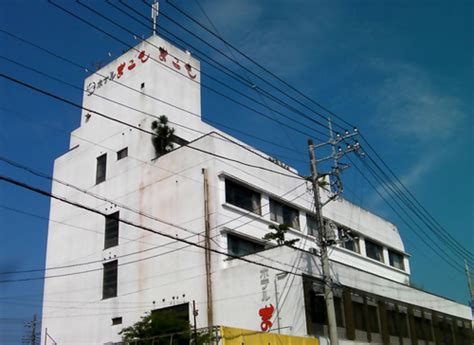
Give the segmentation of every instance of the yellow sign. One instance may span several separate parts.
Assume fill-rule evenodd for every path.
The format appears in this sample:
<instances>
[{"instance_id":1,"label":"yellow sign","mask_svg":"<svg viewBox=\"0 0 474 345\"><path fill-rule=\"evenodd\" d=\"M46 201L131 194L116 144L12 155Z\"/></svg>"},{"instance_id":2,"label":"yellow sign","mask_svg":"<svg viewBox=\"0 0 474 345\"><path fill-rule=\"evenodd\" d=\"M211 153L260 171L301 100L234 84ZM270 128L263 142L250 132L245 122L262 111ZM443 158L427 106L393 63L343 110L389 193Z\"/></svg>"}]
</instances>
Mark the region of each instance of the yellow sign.
<instances>
[{"instance_id":1,"label":"yellow sign","mask_svg":"<svg viewBox=\"0 0 474 345\"><path fill-rule=\"evenodd\" d=\"M225 345L319 345L318 339L312 338L293 336L255 331L235 328L225 327L220 327L222 339L222 344Z\"/></svg>"}]
</instances>

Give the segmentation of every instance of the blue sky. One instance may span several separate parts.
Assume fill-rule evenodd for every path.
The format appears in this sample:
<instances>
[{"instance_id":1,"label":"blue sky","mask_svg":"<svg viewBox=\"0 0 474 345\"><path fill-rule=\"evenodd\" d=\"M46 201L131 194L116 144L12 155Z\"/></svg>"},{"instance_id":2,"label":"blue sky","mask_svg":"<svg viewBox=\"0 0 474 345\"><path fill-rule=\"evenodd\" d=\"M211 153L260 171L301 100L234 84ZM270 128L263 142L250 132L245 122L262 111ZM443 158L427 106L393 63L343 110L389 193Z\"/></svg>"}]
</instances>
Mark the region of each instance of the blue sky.
<instances>
[{"instance_id":1,"label":"blue sky","mask_svg":"<svg viewBox=\"0 0 474 345\"><path fill-rule=\"evenodd\" d=\"M450 234L472 252L474 223L473 114L473 3L467 1L231 1L200 1L222 35L252 58L358 127L403 182L423 205ZM0 154L52 175L53 160L67 150L69 138L68 133L79 125L79 111L1 79L0 84ZM120 55L125 47L55 8L45 1L4 1L0 2L0 28L42 46L92 69L95 62L106 62ZM2 240L0 244L0 272L44 267L49 200L0 182L0 219ZM347 197L398 225L411 258L412 280L424 289L464 303L468 300L467 282L463 274L455 271L422 243L384 203L354 168L344 172ZM256 115L203 89L203 117L293 148L298 154L228 131L237 137L286 161L304 174L308 173L306 137ZM18 336L23 330L22 322L41 311L42 281L0 285L0 344L19 344ZM0 32L0 55L66 80L80 87L87 72L51 57ZM81 93L2 59L1 72L40 86L74 101L81 102ZM112 26L71 1L57 1L63 5L131 44L138 43L130 35ZM140 35L149 36L149 31L102 2L85 1ZM45 189L51 188L49 183L0 163L0 172ZM161 17L158 22L220 61L229 63ZM209 25L194 1L175 2L204 23ZM192 25L163 2L162 11L188 26ZM133 6L147 17L150 11L138 0ZM35 214L36 218L3 208L8 207ZM203 70L219 76L208 64L202 64ZM256 71L247 61L239 58L241 63ZM214 41L215 45L227 52L222 43ZM207 39L212 37L193 28ZM238 73L243 73L237 66L231 66ZM258 79L250 75L252 82L258 83ZM249 95L258 99L258 95L249 91ZM267 113L267 108L255 107ZM207 78L202 81L214 85Z\"/></svg>"}]
</instances>

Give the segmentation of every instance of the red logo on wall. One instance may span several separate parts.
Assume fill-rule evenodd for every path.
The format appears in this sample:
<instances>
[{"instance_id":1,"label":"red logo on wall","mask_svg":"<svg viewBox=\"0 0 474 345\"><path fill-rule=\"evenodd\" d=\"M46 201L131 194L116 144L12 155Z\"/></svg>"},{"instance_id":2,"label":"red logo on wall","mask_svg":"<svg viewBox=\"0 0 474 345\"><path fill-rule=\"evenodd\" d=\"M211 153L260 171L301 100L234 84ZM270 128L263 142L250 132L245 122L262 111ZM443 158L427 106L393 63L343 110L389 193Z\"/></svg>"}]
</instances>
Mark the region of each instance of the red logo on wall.
<instances>
[{"instance_id":1,"label":"red logo on wall","mask_svg":"<svg viewBox=\"0 0 474 345\"><path fill-rule=\"evenodd\" d=\"M270 319L272 318L274 311L274 307L271 303L267 308L266 304L265 307L260 309L259 312L259 316L261 317L262 321L260 325L262 331L267 331L272 327L272 323Z\"/></svg>"},{"instance_id":2,"label":"red logo on wall","mask_svg":"<svg viewBox=\"0 0 474 345\"><path fill-rule=\"evenodd\" d=\"M105 76L102 76L102 79L96 82L94 81L88 84L85 91L88 96L91 96L95 91L99 89L103 86L109 81L114 81L114 79L119 79L125 74L127 70L131 71L135 69L139 63L143 63L147 62L151 55L144 50L141 50L138 55L131 59L127 62L122 62L117 66L116 71L109 72L109 75ZM183 73L193 80L196 78L196 74L193 73L193 67L188 63L179 60L178 58L174 57L174 61L172 61L173 67L177 70L181 70L180 63L183 63L186 72ZM166 65L168 53L166 49L162 47L159 47L159 61L155 59L155 63L161 61L160 63Z\"/></svg>"}]
</instances>

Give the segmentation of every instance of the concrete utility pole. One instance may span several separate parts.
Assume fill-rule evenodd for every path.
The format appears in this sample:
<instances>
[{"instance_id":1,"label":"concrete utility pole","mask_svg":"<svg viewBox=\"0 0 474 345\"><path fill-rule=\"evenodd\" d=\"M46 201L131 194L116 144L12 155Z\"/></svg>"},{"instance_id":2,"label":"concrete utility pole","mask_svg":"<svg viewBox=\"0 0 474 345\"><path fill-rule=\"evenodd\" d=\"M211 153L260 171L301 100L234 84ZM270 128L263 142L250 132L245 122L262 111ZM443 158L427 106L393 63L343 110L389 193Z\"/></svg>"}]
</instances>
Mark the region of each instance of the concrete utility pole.
<instances>
[{"instance_id":1,"label":"concrete utility pole","mask_svg":"<svg viewBox=\"0 0 474 345\"><path fill-rule=\"evenodd\" d=\"M467 260L465 260L465 270L468 283L468 286L470 294L470 301L471 311L474 310L474 288L472 282L470 271L470 269L467 263Z\"/></svg>"},{"instance_id":2,"label":"concrete utility pole","mask_svg":"<svg viewBox=\"0 0 474 345\"><path fill-rule=\"evenodd\" d=\"M315 209L318 236L316 240L320 250L321 259L324 284L324 293L326 305L330 341L331 345L338 345L338 338L333 294L332 287L332 280L330 274L329 260L326 242L325 239L325 233L322 215L321 211L322 207L319 190L318 179L317 164L314 151L314 146L313 142L310 138L308 142L311 170L311 180L313 189Z\"/></svg>"}]
</instances>

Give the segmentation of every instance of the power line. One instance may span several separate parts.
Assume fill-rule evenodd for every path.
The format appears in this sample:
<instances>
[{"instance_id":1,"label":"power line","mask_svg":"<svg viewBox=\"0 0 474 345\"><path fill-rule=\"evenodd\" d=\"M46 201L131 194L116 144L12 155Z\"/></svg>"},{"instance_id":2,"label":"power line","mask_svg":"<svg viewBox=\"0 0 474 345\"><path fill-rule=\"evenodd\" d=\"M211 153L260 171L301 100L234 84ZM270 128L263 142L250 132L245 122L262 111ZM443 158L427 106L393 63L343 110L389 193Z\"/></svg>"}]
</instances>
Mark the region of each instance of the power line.
<instances>
[{"instance_id":1,"label":"power line","mask_svg":"<svg viewBox=\"0 0 474 345\"><path fill-rule=\"evenodd\" d=\"M295 274L284 269L261 263L239 256L224 252L211 248L206 249L204 246L194 243L182 238L176 238L175 236L158 231L152 228L136 224L134 222L120 218L116 219L120 222L139 229L177 241L199 248L208 250L217 254L222 255L237 260L286 273ZM65 203L105 217L107 216L107 214L95 209L69 200L63 197L61 197L24 183L6 176L0 175L0 180L19 187L29 190L38 194L58 200Z\"/></svg>"},{"instance_id":2,"label":"power line","mask_svg":"<svg viewBox=\"0 0 474 345\"><path fill-rule=\"evenodd\" d=\"M454 269L458 272L463 272L459 268L454 265L436 250L415 230L413 228L393 206L387 200L366 176L362 172L358 166L348 157L352 164L356 169L363 177L367 182L390 208L402 221L409 229L419 237L422 242L426 245L444 261Z\"/></svg>"},{"instance_id":3,"label":"power line","mask_svg":"<svg viewBox=\"0 0 474 345\"><path fill-rule=\"evenodd\" d=\"M257 92L262 97L262 95L276 103L296 113L306 119L320 126L327 128L325 124L310 117L304 113L278 98L257 86L247 78L247 80L234 72L197 48L188 42L158 24L159 28L176 39L182 42L188 47L192 49L194 54L202 60L221 72L245 86ZM243 94L222 81L218 80L205 72L196 68L202 74L247 98L249 97ZM107 0L107 4L108 4L148 28L148 26ZM272 112L284 116L285 115L268 106L265 101L261 98L262 104L253 98L250 98L252 100L258 104L265 107ZM139 12L124 2L120 1L121 4L148 21L152 21L150 19L144 16ZM250 71L236 61L230 60L235 62L245 71L249 72ZM175 45L179 46L165 35L159 34L170 41ZM319 134L326 135L322 131L312 129ZM222 54L222 52L208 43L205 43L210 46ZM108 18L104 18L116 25L120 25ZM219 67L212 65L216 63ZM148 42L147 40L143 40L141 41ZM163 12L162 16L166 16ZM198 55L194 53L198 51ZM186 28L185 30L189 32ZM201 39L201 41L206 42ZM302 125L306 127L303 123Z\"/></svg>"},{"instance_id":4,"label":"power line","mask_svg":"<svg viewBox=\"0 0 474 345\"><path fill-rule=\"evenodd\" d=\"M264 113L241 102L213 88L199 82L195 80L190 80L193 82L201 86L234 103L241 106L246 109L251 111L270 120L287 126L295 131L310 137L313 136L302 131L295 127L290 126L276 119L271 117ZM128 48L140 52L138 49L97 26L93 24L74 13L55 3L50 0L47 1L64 12L68 14L99 31L119 42ZM176 73L180 76L184 78L182 74L177 72L176 70L165 64L151 57L150 56L150 60L167 69ZM295 122L299 122L286 115L281 115L289 120ZM317 133L318 131L310 127L300 123L302 125ZM149 45L154 46L158 49L155 45L151 43L146 40L142 39L143 42L147 42ZM110 22L111 20L105 16L101 15ZM140 37L135 34L130 32L134 37ZM128 29L124 28L123 30L129 31ZM120 24L116 24L121 26L123 28Z\"/></svg>"},{"instance_id":5,"label":"power line","mask_svg":"<svg viewBox=\"0 0 474 345\"><path fill-rule=\"evenodd\" d=\"M394 195L404 204L406 208L410 211L419 219L423 222L428 229L432 231L435 236L454 254L458 256L461 260L465 259L466 253L462 251L463 247L459 247L454 244L442 233L427 222L423 214L420 214L418 210L414 206L412 202L406 196L393 182L388 179L388 177L372 158L369 157L369 160L374 164L376 168L383 176L377 175L380 183L387 186L390 190L389 195ZM363 161L364 165L368 166L369 164L365 161ZM389 181L388 183L384 181L383 177L384 177ZM376 173L373 169L372 172Z\"/></svg>"},{"instance_id":6,"label":"power line","mask_svg":"<svg viewBox=\"0 0 474 345\"><path fill-rule=\"evenodd\" d=\"M190 15L177 6L172 3L172 1L167 0L168 5L169 4L179 12L192 21L201 27L215 37L237 52L247 60L261 69L273 77L278 80L291 89L309 101L335 117L350 127L354 127L355 126L345 120L341 117L331 111L301 92L284 80L260 64L237 48L229 42L218 35L214 33L208 28ZM324 115L318 114L324 118L326 117ZM144 1L149 7L150 5ZM337 126L342 129L344 127ZM235 60L234 62L238 64Z\"/></svg>"},{"instance_id":7,"label":"power line","mask_svg":"<svg viewBox=\"0 0 474 345\"><path fill-rule=\"evenodd\" d=\"M215 33L190 15L175 5L171 1L167 1L172 7L215 37L224 43L227 47L231 47L242 56L283 83L288 87L298 93L311 102L348 125L352 126L352 125L336 114L302 93L261 65L224 39L220 35ZM371 149L382 162L383 164L403 187L408 194L412 197L415 202L431 220L432 224L434 223L442 230L444 238L449 242L454 243L456 247L460 248L464 255L467 255L472 258L474 256L467 250L446 231L427 211L408 189L404 185L372 147L363 136L363 140L368 144ZM238 62L228 58L232 61L241 66ZM174 21L175 24L181 27L183 26ZM433 228L428 225L431 229Z\"/></svg>"},{"instance_id":8,"label":"power line","mask_svg":"<svg viewBox=\"0 0 474 345\"><path fill-rule=\"evenodd\" d=\"M40 88L14 78L0 72L0 77L4 78L42 94L63 102L75 107L91 112L107 119L137 130L144 133L154 136L156 136L156 134L152 132L118 119L117 119L105 114L80 105L74 102ZM274 173L284 176L299 179L305 179L296 173L290 174L284 173L260 166L247 163L221 155L210 152L190 145L190 143L182 147L187 147L193 150L236 163L246 166ZM228 139L231 143L240 146L259 156L259 154L245 147L245 146ZM220 133L215 132L211 132L206 135L214 134L223 137Z\"/></svg>"}]
</instances>

